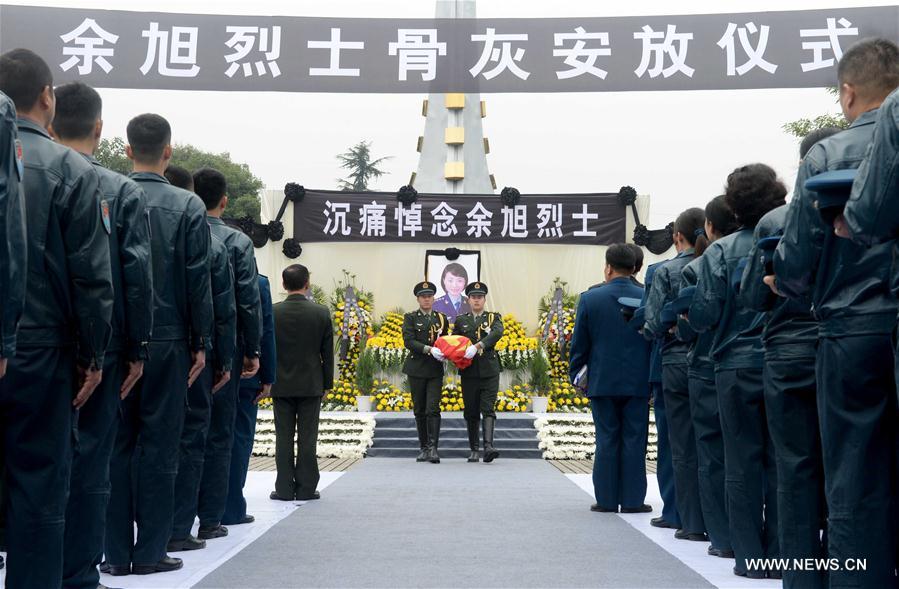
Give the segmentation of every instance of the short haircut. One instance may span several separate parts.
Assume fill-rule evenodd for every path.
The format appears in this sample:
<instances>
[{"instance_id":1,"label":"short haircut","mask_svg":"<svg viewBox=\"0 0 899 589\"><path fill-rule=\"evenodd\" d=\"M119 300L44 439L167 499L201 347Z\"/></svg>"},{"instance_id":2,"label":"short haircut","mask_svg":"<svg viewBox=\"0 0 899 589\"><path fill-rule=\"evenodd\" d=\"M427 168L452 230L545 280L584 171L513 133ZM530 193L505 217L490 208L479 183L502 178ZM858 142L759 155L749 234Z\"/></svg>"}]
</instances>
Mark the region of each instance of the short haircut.
<instances>
[{"instance_id":1,"label":"short haircut","mask_svg":"<svg viewBox=\"0 0 899 589\"><path fill-rule=\"evenodd\" d=\"M286 290L293 291L302 290L308 285L310 276L309 270L303 265L299 264L292 264L283 270L282 275L283 284Z\"/></svg>"},{"instance_id":2,"label":"short haircut","mask_svg":"<svg viewBox=\"0 0 899 589\"><path fill-rule=\"evenodd\" d=\"M899 47L892 41L881 38L873 38L859 41L848 49L840 60L838 66L838 80L841 85L845 83L853 85L861 97L871 100L882 100L895 89L899 86Z\"/></svg>"},{"instance_id":3,"label":"short haircut","mask_svg":"<svg viewBox=\"0 0 899 589\"><path fill-rule=\"evenodd\" d=\"M193 177L188 170L182 167L174 165L168 165L164 174L167 180L174 186L193 192L194 190L194 182Z\"/></svg>"},{"instance_id":4,"label":"short haircut","mask_svg":"<svg viewBox=\"0 0 899 589\"><path fill-rule=\"evenodd\" d=\"M628 274L632 274L636 263L636 258L632 249L626 244L613 244L607 248L605 255L606 263L615 271L619 273Z\"/></svg>"},{"instance_id":5,"label":"short haircut","mask_svg":"<svg viewBox=\"0 0 899 589\"><path fill-rule=\"evenodd\" d=\"M782 181L778 179L776 172L768 165L761 163L755 163L737 168L728 176L726 188L726 201L740 224L747 228L754 228L763 215L775 208L784 204L787 190Z\"/></svg>"},{"instance_id":6,"label":"short haircut","mask_svg":"<svg viewBox=\"0 0 899 589\"><path fill-rule=\"evenodd\" d=\"M18 111L30 111L35 105L42 91L48 86L52 88L53 80L50 68L42 58L30 50L21 48L11 50L0 56L0 90L12 100Z\"/></svg>"},{"instance_id":7,"label":"short haircut","mask_svg":"<svg viewBox=\"0 0 899 589\"><path fill-rule=\"evenodd\" d=\"M711 200L705 207L705 218L711 224L715 231L723 236L729 235L739 228L737 221L733 212L729 205L727 204L725 195L719 195Z\"/></svg>"},{"instance_id":8,"label":"short haircut","mask_svg":"<svg viewBox=\"0 0 899 589\"><path fill-rule=\"evenodd\" d=\"M102 110L102 100L98 92L91 87L81 82L74 82L55 87L56 105L55 116L52 123L53 130L56 136L62 139L82 139L92 136L97 121L101 118Z\"/></svg>"},{"instance_id":9,"label":"short haircut","mask_svg":"<svg viewBox=\"0 0 899 589\"><path fill-rule=\"evenodd\" d=\"M171 127L167 120L160 115L149 113L139 115L130 120L127 126L126 133L135 161L143 163L156 163L161 160L164 150L171 140Z\"/></svg>"},{"instance_id":10,"label":"short haircut","mask_svg":"<svg viewBox=\"0 0 899 589\"><path fill-rule=\"evenodd\" d=\"M842 131L841 127L829 126L813 130L808 133L802 141L799 149L800 159L804 159L811 148L817 143L824 139Z\"/></svg>"},{"instance_id":11,"label":"short haircut","mask_svg":"<svg viewBox=\"0 0 899 589\"><path fill-rule=\"evenodd\" d=\"M445 277L449 272L456 276L464 278L467 285L468 281L468 275L467 271L464 266L458 263L449 263L444 269L441 276L441 286L443 286Z\"/></svg>"},{"instance_id":12,"label":"short haircut","mask_svg":"<svg viewBox=\"0 0 899 589\"><path fill-rule=\"evenodd\" d=\"M636 274L642 269L644 261L644 254L643 249L639 246L632 243L628 243L627 246L631 249L634 254L635 258L635 264L634 268L633 273Z\"/></svg>"},{"instance_id":13,"label":"short haircut","mask_svg":"<svg viewBox=\"0 0 899 589\"><path fill-rule=\"evenodd\" d=\"M704 228L705 214L702 209L694 207L686 210L679 215L674 223L674 233L681 233L684 237L691 245L695 245L697 239L701 234L701 230Z\"/></svg>"},{"instance_id":14,"label":"short haircut","mask_svg":"<svg viewBox=\"0 0 899 589\"><path fill-rule=\"evenodd\" d=\"M223 174L214 168L205 167L196 171L193 175L194 192L203 200L207 210L213 210L220 204L227 191L227 185L226 180Z\"/></svg>"}]
</instances>

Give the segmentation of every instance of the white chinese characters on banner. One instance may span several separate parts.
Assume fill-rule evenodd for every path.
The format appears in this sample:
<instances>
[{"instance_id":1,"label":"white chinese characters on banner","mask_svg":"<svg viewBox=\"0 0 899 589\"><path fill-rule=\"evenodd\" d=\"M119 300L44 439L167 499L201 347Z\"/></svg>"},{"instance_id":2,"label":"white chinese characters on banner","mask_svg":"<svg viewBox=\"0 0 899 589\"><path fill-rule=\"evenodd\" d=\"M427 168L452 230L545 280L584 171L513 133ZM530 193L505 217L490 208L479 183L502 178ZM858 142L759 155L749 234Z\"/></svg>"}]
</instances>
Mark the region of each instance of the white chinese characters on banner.
<instances>
[{"instance_id":1,"label":"white chinese characters on banner","mask_svg":"<svg viewBox=\"0 0 899 589\"><path fill-rule=\"evenodd\" d=\"M350 210L350 203L333 203L326 200L325 205L326 207L322 214L326 217L326 224L323 230L323 234L335 235L339 232L341 235L346 236L350 235L351 231L347 224L347 215Z\"/></svg>"},{"instance_id":2,"label":"white chinese characters on banner","mask_svg":"<svg viewBox=\"0 0 899 589\"><path fill-rule=\"evenodd\" d=\"M650 25L644 25L641 32L637 32L633 34L634 39L642 40L642 56L641 61L635 72L638 78L642 78L644 74L648 73L650 78L655 78L660 75L667 78L679 72L691 78L696 70L686 64L688 42L693 39L693 33L676 33L676 25L667 25L666 32L654 31ZM670 65L665 66L666 57L671 61Z\"/></svg>"},{"instance_id":3,"label":"white chinese characters on banner","mask_svg":"<svg viewBox=\"0 0 899 589\"><path fill-rule=\"evenodd\" d=\"M437 55L443 56L447 55L447 44L443 42L437 42L437 29L398 29L398 41L389 43L388 48L388 55L393 56L399 55L399 68L398 79L406 82L409 71L416 71L421 72L421 80L430 82L436 78Z\"/></svg>"},{"instance_id":4,"label":"white chinese characters on banner","mask_svg":"<svg viewBox=\"0 0 899 589\"><path fill-rule=\"evenodd\" d=\"M430 212L433 222L431 229L431 234L440 237L450 237L456 235L458 231L455 224L455 218L459 211L442 201Z\"/></svg>"},{"instance_id":5,"label":"white chinese characters on banner","mask_svg":"<svg viewBox=\"0 0 899 589\"><path fill-rule=\"evenodd\" d=\"M813 50L813 57L811 62L801 63L801 71L806 72L833 66L835 62L841 59L843 54L839 36L858 36L858 29L851 26L851 22L844 18L826 18L826 29L800 29L800 38L826 37L824 40L802 42L802 50ZM830 58L824 58L824 51L831 51L834 56Z\"/></svg>"},{"instance_id":6,"label":"white chinese characters on banner","mask_svg":"<svg viewBox=\"0 0 899 589\"><path fill-rule=\"evenodd\" d=\"M368 237L386 237L386 219L385 214L387 205L378 203L374 200L369 204L364 204L360 209L359 217L361 224L361 235Z\"/></svg>"},{"instance_id":7,"label":"white chinese characters on banner","mask_svg":"<svg viewBox=\"0 0 899 589\"><path fill-rule=\"evenodd\" d=\"M488 81L498 76L506 70L522 80L527 80L530 74L519 67L518 63L523 59L525 52L524 48L519 47L512 51L512 42L528 41L528 34L496 34L495 28L487 28L485 34L471 34L471 40L475 42L483 42L484 46L480 59L469 71L473 79L481 75ZM490 61L498 64L489 71L483 71ZM500 47L496 47L495 43L501 43Z\"/></svg>"},{"instance_id":8,"label":"white chinese characters on banner","mask_svg":"<svg viewBox=\"0 0 899 589\"><path fill-rule=\"evenodd\" d=\"M573 235L577 237L596 237L598 233L594 230L589 230L588 225L590 220L596 220L600 217L598 213L590 213L588 209L588 203L582 204L582 209L580 213L573 213L572 218L576 220L580 220L582 224L581 229L573 232Z\"/></svg>"},{"instance_id":9,"label":"white chinese characters on banner","mask_svg":"<svg viewBox=\"0 0 899 589\"><path fill-rule=\"evenodd\" d=\"M493 213L485 208L480 201L465 215L468 219L467 223L468 227L467 234L476 238L484 236L491 236L490 226Z\"/></svg>"},{"instance_id":10,"label":"white chinese characters on banner","mask_svg":"<svg viewBox=\"0 0 899 589\"><path fill-rule=\"evenodd\" d=\"M743 75L757 66L770 74L774 74L778 66L765 60L764 55L769 35L769 26L765 25L757 27L752 21L739 28L735 23L729 23L726 31L717 44L726 51L727 69L727 76ZM737 33L741 47L747 57L747 61L736 67L735 33ZM754 35L759 33L758 42L754 48L748 36Z\"/></svg>"},{"instance_id":11,"label":"white chinese characters on banner","mask_svg":"<svg viewBox=\"0 0 899 589\"><path fill-rule=\"evenodd\" d=\"M542 203L537 205L538 210L537 214L538 220L538 237L543 237L558 238L564 235L562 227L563 215L563 208L562 203L554 204L544 204Z\"/></svg>"},{"instance_id":12,"label":"white chinese characters on banner","mask_svg":"<svg viewBox=\"0 0 899 589\"><path fill-rule=\"evenodd\" d=\"M151 22L148 30L142 31L142 37L147 38L148 43L145 61L139 69L146 76L156 62L157 71L160 75L170 77L196 77L201 67L196 64L199 27L191 27L173 26L170 31L159 29L159 23Z\"/></svg>"},{"instance_id":13,"label":"white chinese characters on banner","mask_svg":"<svg viewBox=\"0 0 899 589\"><path fill-rule=\"evenodd\" d=\"M413 203L406 209L402 204L398 204L395 210L394 218L397 223L397 233L400 238L407 234L414 238L416 234L423 231L422 224L422 204Z\"/></svg>"},{"instance_id":14,"label":"white chinese characters on banner","mask_svg":"<svg viewBox=\"0 0 899 589\"><path fill-rule=\"evenodd\" d=\"M345 49L350 50L360 50L364 49L364 42L341 41L341 28L331 28L331 37L330 41L315 41L311 40L307 42L307 47L311 49L328 49L330 54L329 59L329 67L325 68L309 68L309 76L317 76L360 77L360 69L356 68L341 68L340 63L341 51Z\"/></svg>"},{"instance_id":15,"label":"white chinese characters on banner","mask_svg":"<svg viewBox=\"0 0 899 589\"><path fill-rule=\"evenodd\" d=\"M528 234L527 223L527 205L516 205L512 207L503 207L501 210L503 217L503 228L501 234L502 237L523 238L527 238Z\"/></svg>"},{"instance_id":16,"label":"white chinese characters on banner","mask_svg":"<svg viewBox=\"0 0 899 589\"><path fill-rule=\"evenodd\" d=\"M241 69L244 77L253 76L255 66L255 75L264 76L267 68L273 78L280 76L281 72L277 62L280 56L281 44L281 26L266 27L246 26L227 26L225 31L232 35L224 44L234 52L225 56L225 60L229 65L225 72L225 76L232 77ZM262 54L255 60L246 60L258 42L257 50Z\"/></svg>"},{"instance_id":17,"label":"white chinese characters on banner","mask_svg":"<svg viewBox=\"0 0 899 589\"><path fill-rule=\"evenodd\" d=\"M564 62L570 69L556 72L557 79L569 79L585 74L589 74L604 80L609 72L595 66L596 61L599 57L612 55L609 45L609 34L604 32L594 33L587 33L583 27L576 27L574 33L554 33L554 46L563 48L553 50L553 57L565 57ZM586 40L595 40L600 47L586 49ZM565 43L571 40L575 41L573 48L564 48Z\"/></svg>"},{"instance_id":18,"label":"white chinese characters on banner","mask_svg":"<svg viewBox=\"0 0 899 589\"><path fill-rule=\"evenodd\" d=\"M69 55L69 59L59 65L63 71L68 71L77 64L79 75L85 75L91 74L94 62L107 74L113 69L112 64L105 58L114 56L114 47L102 47L106 44L115 45L120 37L104 30L94 19L86 18L77 28L59 37L67 46L63 47L63 55Z\"/></svg>"}]
</instances>

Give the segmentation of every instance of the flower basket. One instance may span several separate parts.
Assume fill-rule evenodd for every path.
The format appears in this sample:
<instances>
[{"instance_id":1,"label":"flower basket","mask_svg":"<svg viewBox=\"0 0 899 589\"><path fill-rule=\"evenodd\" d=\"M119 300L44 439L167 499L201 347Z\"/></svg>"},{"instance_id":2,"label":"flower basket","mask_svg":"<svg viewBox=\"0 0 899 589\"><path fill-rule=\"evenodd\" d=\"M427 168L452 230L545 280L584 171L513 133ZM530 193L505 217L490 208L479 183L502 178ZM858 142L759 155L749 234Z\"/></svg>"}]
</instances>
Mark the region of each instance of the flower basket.
<instances>
[{"instance_id":1,"label":"flower basket","mask_svg":"<svg viewBox=\"0 0 899 589\"><path fill-rule=\"evenodd\" d=\"M372 397L368 395L357 395L356 399L357 403L357 410L360 412L371 412L372 406Z\"/></svg>"},{"instance_id":2,"label":"flower basket","mask_svg":"<svg viewBox=\"0 0 899 589\"><path fill-rule=\"evenodd\" d=\"M537 413L546 413L548 410L548 403L549 399L544 396L531 396L531 408L532 412Z\"/></svg>"}]
</instances>

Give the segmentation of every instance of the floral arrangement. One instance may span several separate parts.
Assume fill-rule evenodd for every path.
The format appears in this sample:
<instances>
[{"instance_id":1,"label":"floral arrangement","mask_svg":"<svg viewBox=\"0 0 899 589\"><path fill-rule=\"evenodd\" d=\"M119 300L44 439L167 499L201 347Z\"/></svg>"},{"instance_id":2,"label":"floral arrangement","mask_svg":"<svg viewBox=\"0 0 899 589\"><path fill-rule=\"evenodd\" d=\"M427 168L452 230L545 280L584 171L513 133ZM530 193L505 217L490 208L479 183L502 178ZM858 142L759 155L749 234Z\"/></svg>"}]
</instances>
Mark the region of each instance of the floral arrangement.
<instances>
[{"instance_id":1,"label":"floral arrangement","mask_svg":"<svg viewBox=\"0 0 899 589\"><path fill-rule=\"evenodd\" d=\"M444 379L444 383L442 391L440 407L441 411L462 411L464 408L461 385L461 379L457 376L449 376Z\"/></svg>"},{"instance_id":2,"label":"floral arrangement","mask_svg":"<svg viewBox=\"0 0 899 589\"><path fill-rule=\"evenodd\" d=\"M318 458L361 458L372 444L375 426L373 417L366 416L331 414L322 414L320 419L317 452ZM275 434L273 413L269 410L260 410L258 417L253 449L253 456L275 456Z\"/></svg>"},{"instance_id":3,"label":"floral arrangement","mask_svg":"<svg viewBox=\"0 0 899 589\"><path fill-rule=\"evenodd\" d=\"M542 298L539 304L540 314L538 331L537 335L542 340L550 363L551 374L552 378L568 380L569 376L568 351L574 327L577 303L577 296L570 294L567 283L556 276L550 292ZM561 318L550 318L558 291L560 296Z\"/></svg>"},{"instance_id":4,"label":"floral arrangement","mask_svg":"<svg viewBox=\"0 0 899 589\"><path fill-rule=\"evenodd\" d=\"M405 392L387 382L375 380L372 392L372 405L378 411L412 411L412 402L411 393Z\"/></svg>"},{"instance_id":5,"label":"floral arrangement","mask_svg":"<svg viewBox=\"0 0 899 589\"><path fill-rule=\"evenodd\" d=\"M591 459L595 453L595 428L591 419L585 416L576 417L576 416L565 417L542 418L534 421L539 441L539 447L543 452L543 459L554 460L566 459L573 460Z\"/></svg>"},{"instance_id":6,"label":"floral arrangement","mask_svg":"<svg viewBox=\"0 0 899 589\"><path fill-rule=\"evenodd\" d=\"M591 412L590 403L589 399L582 394L578 389L568 382L567 379L560 379L556 380L550 389L547 410L551 412L578 413L587 413Z\"/></svg>"},{"instance_id":7,"label":"floral arrangement","mask_svg":"<svg viewBox=\"0 0 899 589\"><path fill-rule=\"evenodd\" d=\"M497 398L496 411L501 412L527 412L531 394L530 387L525 384L521 385L515 385L511 388L504 391L500 391Z\"/></svg>"},{"instance_id":8,"label":"floral arrangement","mask_svg":"<svg viewBox=\"0 0 899 589\"><path fill-rule=\"evenodd\" d=\"M538 345L537 337L527 337L522 323L511 314L503 315L504 336L496 343L496 351L500 358L503 369L514 370L527 368L535 356Z\"/></svg>"},{"instance_id":9,"label":"floral arrangement","mask_svg":"<svg viewBox=\"0 0 899 589\"><path fill-rule=\"evenodd\" d=\"M327 394L323 397L322 408L323 411L356 411L356 398L361 392L353 381L347 381L339 380L334 383L334 388Z\"/></svg>"},{"instance_id":10,"label":"floral arrangement","mask_svg":"<svg viewBox=\"0 0 899 589\"><path fill-rule=\"evenodd\" d=\"M344 279L336 283L330 301L336 342L339 349L343 332L344 318L346 312L344 299L346 288L352 286L355 292L359 312L350 312L348 328L349 342L345 359L338 359L338 379L348 381L355 378L355 367L365 341L374 334L371 328L374 299L372 293L363 290L355 286L355 275L343 270Z\"/></svg>"},{"instance_id":11,"label":"floral arrangement","mask_svg":"<svg viewBox=\"0 0 899 589\"><path fill-rule=\"evenodd\" d=\"M366 347L372 350L378 365L383 371L394 371L402 366L409 354L404 345L402 333L403 317L402 311L397 310L385 313L380 327L375 335L367 340Z\"/></svg>"}]
</instances>

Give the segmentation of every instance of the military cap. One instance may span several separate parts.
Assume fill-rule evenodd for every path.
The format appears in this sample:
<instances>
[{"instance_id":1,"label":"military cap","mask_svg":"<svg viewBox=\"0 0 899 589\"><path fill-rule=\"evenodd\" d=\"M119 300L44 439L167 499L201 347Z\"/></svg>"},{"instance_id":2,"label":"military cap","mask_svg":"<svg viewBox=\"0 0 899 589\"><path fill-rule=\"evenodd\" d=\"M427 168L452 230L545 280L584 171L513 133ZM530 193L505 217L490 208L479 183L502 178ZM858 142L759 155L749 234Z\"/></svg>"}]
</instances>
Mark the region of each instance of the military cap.
<instances>
[{"instance_id":1,"label":"military cap","mask_svg":"<svg viewBox=\"0 0 899 589\"><path fill-rule=\"evenodd\" d=\"M660 313L660 322L665 329L669 329L677 324L678 318L677 314L674 310L673 301L663 306Z\"/></svg>"},{"instance_id":2,"label":"military cap","mask_svg":"<svg viewBox=\"0 0 899 589\"><path fill-rule=\"evenodd\" d=\"M817 193L815 204L819 211L823 211L827 209L837 209L842 210L849 198L853 182L857 173L857 169L845 169L826 172L809 178L805 183L805 189Z\"/></svg>"},{"instance_id":3,"label":"military cap","mask_svg":"<svg viewBox=\"0 0 899 589\"><path fill-rule=\"evenodd\" d=\"M484 282L475 282L471 283L466 287L465 292L467 296L477 295L486 296L488 292L487 286Z\"/></svg>"},{"instance_id":4,"label":"military cap","mask_svg":"<svg viewBox=\"0 0 899 589\"><path fill-rule=\"evenodd\" d=\"M671 304L673 311L678 314L686 314L691 306L696 290L696 286L688 286L681 289L676 299Z\"/></svg>"},{"instance_id":5,"label":"military cap","mask_svg":"<svg viewBox=\"0 0 899 589\"><path fill-rule=\"evenodd\" d=\"M639 298L625 297L621 297L616 299L621 307L621 311L626 321L630 321L634 316L636 312L640 307L641 300Z\"/></svg>"},{"instance_id":6,"label":"military cap","mask_svg":"<svg viewBox=\"0 0 899 589\"><path fill-rule=\"evenodd\" d=\"M428 281L424 281L415 285L413 289L414 296L423 296L434 295L436 292L436 288L435 284Z\"/></svg>"}]
</instances>

